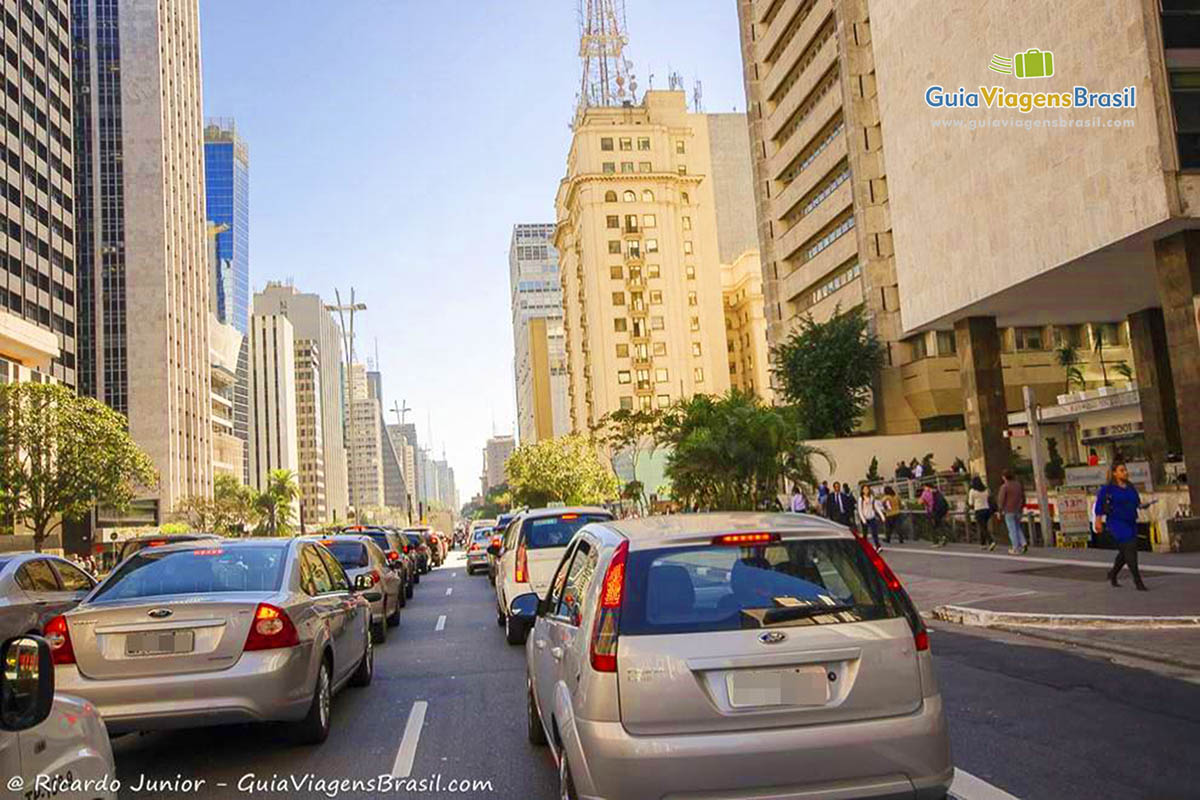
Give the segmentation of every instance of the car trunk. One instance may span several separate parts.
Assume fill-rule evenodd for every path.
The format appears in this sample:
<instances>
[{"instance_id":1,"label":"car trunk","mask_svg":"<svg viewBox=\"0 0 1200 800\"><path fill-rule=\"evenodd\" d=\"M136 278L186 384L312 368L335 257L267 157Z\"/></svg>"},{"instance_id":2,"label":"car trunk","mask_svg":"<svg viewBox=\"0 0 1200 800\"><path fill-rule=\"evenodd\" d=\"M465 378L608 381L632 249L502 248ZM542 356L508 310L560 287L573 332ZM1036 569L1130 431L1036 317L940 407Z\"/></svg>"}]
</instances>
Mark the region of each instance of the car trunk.
<instances>
[{"instance_id":1,"label":"car trunk","mask_svg":"<svg viewBox=\"0 0 1200 800\"><path fill-rule=\"evenodd\" d=\"M921 679L912 631L903 618L849 624L677 634L620 636L618 652L618 679L621 720L628 732L647 735L712 732L813 725L903 715L918 710L922 701Z\"/></svg>"},{"instance_id":2,"label":"car trunk","mask_svg":"<svg viewBox=\"0 0 1200 800\"><path fill-rule=\"evenodd\" d=\"M67 617L72 644L79 670L86 677L100 680L146 677L217 671L229 668L240 658L258 604L271 598L262 592L224 592L220 593L95 603L80 609Z\"/></svg>"},{"instance_id":3,"label":"car trunk","mask_svg":"<svg viewBox=\"0 0 1200 800\"><path fill-rule=\"evenodd\" d=\"M541 596L545 596L555 572L563 557L567 547L555 547L551 548L527 549L526 556L529 575L529 590Z\"/></svg>"}]
</instances>

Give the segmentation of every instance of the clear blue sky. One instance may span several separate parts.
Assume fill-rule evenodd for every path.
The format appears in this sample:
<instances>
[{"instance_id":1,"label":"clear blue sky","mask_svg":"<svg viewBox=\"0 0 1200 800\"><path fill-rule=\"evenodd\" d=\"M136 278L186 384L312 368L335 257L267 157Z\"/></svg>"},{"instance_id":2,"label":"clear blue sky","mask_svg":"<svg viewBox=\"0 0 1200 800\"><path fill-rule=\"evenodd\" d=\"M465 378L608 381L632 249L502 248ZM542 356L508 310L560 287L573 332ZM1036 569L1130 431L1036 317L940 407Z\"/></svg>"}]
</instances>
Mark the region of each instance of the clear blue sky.
<instances>
[{"instance_id":1,"label":"clear blue sky","mask_svg":"<svg viewBox=\"0 0 1200 800\"><path fill-rule=\"evenodd\" d=\"M371 355L377 337L386 404L405 399L425 444L428 420L439 456L444 442L464 502L478 491L482 446L493 430L506 434L516 425L507 256L511 226L517 222L554 222L554 193L563 174L579 74L577 0L344 0L320 3L273 0L201 0L205 114L234 118L251 152L251 287L257 291L269 280L292 280L302 291L316 291L332 300L334 288L354 287L370 309L356 318L359 356ZM703 82L705 111L745 109L735 0L627 0L630 58L641 87L666 88L669 69L681 73L689 90L697 77Z\"/></svg>"}]
</instances>

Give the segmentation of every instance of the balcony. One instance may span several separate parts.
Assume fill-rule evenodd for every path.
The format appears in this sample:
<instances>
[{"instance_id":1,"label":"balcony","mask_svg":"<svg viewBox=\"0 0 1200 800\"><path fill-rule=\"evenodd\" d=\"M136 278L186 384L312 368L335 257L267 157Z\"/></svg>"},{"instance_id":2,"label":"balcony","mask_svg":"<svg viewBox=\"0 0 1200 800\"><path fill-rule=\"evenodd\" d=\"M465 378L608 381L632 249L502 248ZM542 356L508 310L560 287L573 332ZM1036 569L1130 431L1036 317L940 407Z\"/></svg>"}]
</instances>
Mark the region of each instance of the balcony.
<instances>
[{"instance_id":1,"label":"balcony","mask_svg":"<svg viewBox=\"0 0 1200 800\"><path fill-rule=\"evenodd\" d=\"M797 260L802 256L798 251L808 243L810 239L828 225L848 208L853 206L852 180L846 180L840 185L807 215L803 217L789 230L777 237L777 252L784 260ZM842 236L853 234L852 230Z\"/></svg>"},{"instance_id":2,"label":"balcony","mask_svg":"<svg viewBox=\"0 0 1200 800\"><path fill-rule=\"evenodd\" d=\"M811 142L817 133L825 127L842 106L841 86L836 81L833 85L809 112L806 118L792 135L767 161L767 174L773 178L782 174L791 163Z\"/></svg>"},{"instance_id":3,"label":"balcony","mask_svg":"<svg viewBox=\"0 0 1200 800\"><path fill-rule=\"evenodd\" d=\"M844 131L833 137L822 151L778 194L769 203L773 219L782 219L788 211L815 188L841 160L847 157L848 149L847 138Z\"/></svg>"},{"instance_id":4,"label":"balcony","mask_svg":"<svg viewBox=\"0 0 1200 800\"><path fill-rule=\"evenodd\" d=\"M790 73L791 69L809 45L814 36L832 13L832 0L816 0L794 37L771 67L764 80L761 94L764 99L772 96ZM836 47L836 32L832 38ZM804 82L802 78L798 83Z\"/></svg>"},{"instance_id":5,"label":"balcony","mask_svg":"<svg viewBox=\"0 0 1200 800\"><path fill-rule=\"evenodd\" d=\"M767 115L764 128L768 139L775 139L797 111L811 99L812 90L818 87L829 71L834 68L838 57L838 45L836 36L830 36L821 46L816 56L804 69L796 84ZM840 95L840 77L835 77L832 87L824 91L837 91ZM805 116L811 115L814 104Z\"/></svg>"},{"instance_id":6,"label":"balcony","mask_svg":"<svg viewBox=\"0 0 1200 800\"><path fill-rule=\"evenodd\" d=\"M807 4L809 0L782 0L780 8L756 44L756 55L759 60L764 60L777 46L795 18L798 11Z\"/></svg>"}]
</instances>

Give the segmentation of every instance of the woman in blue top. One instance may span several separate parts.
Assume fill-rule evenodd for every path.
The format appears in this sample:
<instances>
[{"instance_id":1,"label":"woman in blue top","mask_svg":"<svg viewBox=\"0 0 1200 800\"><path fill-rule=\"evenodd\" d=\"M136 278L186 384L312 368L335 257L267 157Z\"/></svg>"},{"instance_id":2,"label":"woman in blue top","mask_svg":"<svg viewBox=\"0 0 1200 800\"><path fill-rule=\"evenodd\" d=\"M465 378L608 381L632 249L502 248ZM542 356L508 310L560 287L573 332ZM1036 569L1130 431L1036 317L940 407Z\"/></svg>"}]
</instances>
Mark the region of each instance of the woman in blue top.
<instances>
[{"instance_id":1,"label":"woman in blue top","mask_svg":"<svg viewBox=\"0 0 1200 800\"><path fill-rule=\"evenodd\" d=\"M1137 519L1139 509L1148 507L1150 503L1141 503L1137 490L1129 483L1127 467L1122 463L1115 463L1110 471L1109 482L1100 489L1095 503L1095 531L1100 534L1105 526L1117 544L1118 552L1112 568L1107 575L1113 587L1120 586L1116 578L1123 566L1128 565L1138 590L1147 591L1138 570L1137 543Z\"/></svg>"}]
</instances>

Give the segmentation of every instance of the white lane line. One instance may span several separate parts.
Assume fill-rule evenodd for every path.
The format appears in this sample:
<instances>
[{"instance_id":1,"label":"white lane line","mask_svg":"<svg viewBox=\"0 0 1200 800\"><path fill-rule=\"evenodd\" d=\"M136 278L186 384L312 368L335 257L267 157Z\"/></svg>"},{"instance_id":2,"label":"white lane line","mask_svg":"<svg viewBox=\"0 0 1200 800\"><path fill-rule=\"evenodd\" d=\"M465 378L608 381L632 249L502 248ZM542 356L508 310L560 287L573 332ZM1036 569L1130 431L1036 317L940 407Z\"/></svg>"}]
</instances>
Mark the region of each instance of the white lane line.
<instances>
[{"instance_id":1,"label":"white lane line","mask_svg":"<svg viewBox=\"0 0 1200 800\"><path fill-rule=\"evenodd\" d=\"M1028 563L1081 566L1110 569L1112 563L1077 559L1011 555L996 553L976 553L918 548L896 548L885 551L897 555L902 555L906 553L965 558L1006 560L1012 563ZM1152 574L1156 571L1175 574L1200 575L1200 568L1153 564L1142 561L1139 568Z\"/></svg>"},{"instance_id":2,"label":"white lane line","mask_svg":"<svg viewBox=\"0 0 1200 800\"><path fill-rule=\"evenodd\" d=\"M440 631L444 630L446 621L446 615L440 615L438 619L435 627L435 631Z\"/></svg>"},{"instance_id":3,"label":"white lane line","mask_svg":"<svg viewBox=\"0 0 1200 800\"><path fill-rule=\"evenodd\" d=\"M451 573L450 577L453 579L454 578L456 578L456 574L458 573Z\"/></svg>"},{"instance_id":4,"label":"white lane line","mask_svg":"<svg viewBox=\"0 0 1200 800\"><path fill-rule=\"evenodd\" d=\"M415 701L408 717L401 743L392 768L392 776L398 778L407 778L411 773L428 705L427 701Z\"/></svg>"},{"instance_id":5,"label":"white lane line","mask_svg":"<svg viewBox=\"0 0 1200 800\"><path fill-rule=\"evenodd\" d=\"M446 591L445 595L449 596L451 595L453 591L453 587L449 587Z\"/></svg>"},{"instance_id":6,"label":"white lane line","mask_svg":"<svg viewBox=\"0 0 1200 800\"><path fill-rule=\"evenodd\" d=\"M954 775L950 789L950 795L959 800L1019 800L1016 797L975 776L955 767Z\"/></svg>"}]
</instances>

